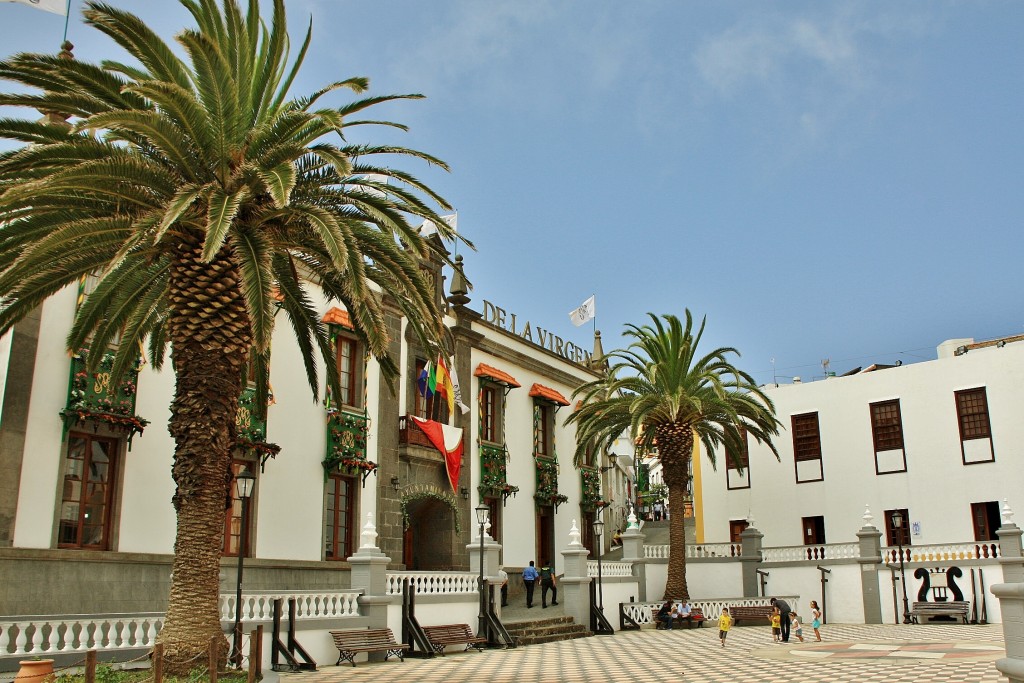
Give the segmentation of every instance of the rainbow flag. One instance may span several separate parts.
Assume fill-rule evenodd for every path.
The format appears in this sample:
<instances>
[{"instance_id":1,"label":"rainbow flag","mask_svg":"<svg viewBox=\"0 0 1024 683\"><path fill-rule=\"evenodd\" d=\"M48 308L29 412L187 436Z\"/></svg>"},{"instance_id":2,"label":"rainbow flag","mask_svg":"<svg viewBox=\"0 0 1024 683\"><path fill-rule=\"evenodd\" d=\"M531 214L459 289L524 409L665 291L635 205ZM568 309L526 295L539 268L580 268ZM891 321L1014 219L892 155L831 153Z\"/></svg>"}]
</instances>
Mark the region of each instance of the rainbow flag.
<instances>
[{"instance_id":1,"label":"rainbow flag","mask_svg":"<svg viewBox=\"0 0 1024 683\"><path fill-rule=\"evenodd\" d=\"M443 394L446 398L448 406L448 415L453 414L455 399L455 391L451 376L443 355L439 355L438 360L435 366L436 370L436 393Z\"/></svg>"}]
</instances>

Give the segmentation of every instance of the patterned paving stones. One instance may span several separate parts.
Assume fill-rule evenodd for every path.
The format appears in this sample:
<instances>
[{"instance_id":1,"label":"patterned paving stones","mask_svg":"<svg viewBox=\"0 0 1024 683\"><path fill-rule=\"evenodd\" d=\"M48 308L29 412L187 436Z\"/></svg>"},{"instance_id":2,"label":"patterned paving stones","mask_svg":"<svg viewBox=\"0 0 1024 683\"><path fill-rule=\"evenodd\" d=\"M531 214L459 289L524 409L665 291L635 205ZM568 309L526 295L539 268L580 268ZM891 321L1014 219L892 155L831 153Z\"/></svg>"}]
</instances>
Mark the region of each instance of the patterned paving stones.
<instances>
[{"instance_id":1,"label":"patterned paving stones","mask_svg":"<svg viewBox=\"0 0 1024 683\"><path fill-rule=\"evenodd\" d=\"M1005 683L992 662L1004 655L1001 625L927 625L827 625L823 630L824 642L773 644L768 628L746 627L731 630L726 648L720 647L716 629L622 632L610 637L596 637L479 653L452 654L436 659L409 659L404 663L362 663L357 667L324 667L317 673L281 674L281 683L336 683L342 681L456 683L590 683L594 681L633 683L650 679L708 683L751 681L771 683L871 683L898 681L933 683Z\"/></svg>"}]
</instances>

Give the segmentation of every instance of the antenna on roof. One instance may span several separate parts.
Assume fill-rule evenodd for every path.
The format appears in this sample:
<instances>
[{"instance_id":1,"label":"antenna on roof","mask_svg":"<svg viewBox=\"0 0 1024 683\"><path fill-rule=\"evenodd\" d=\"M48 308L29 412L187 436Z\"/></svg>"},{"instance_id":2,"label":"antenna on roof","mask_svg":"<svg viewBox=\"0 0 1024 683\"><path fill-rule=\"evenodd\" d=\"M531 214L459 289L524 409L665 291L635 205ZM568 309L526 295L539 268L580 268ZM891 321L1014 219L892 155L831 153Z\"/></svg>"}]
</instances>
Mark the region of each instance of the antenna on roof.
<instances>
[{"instance_id":1,"label":"antenna on roof","mask_svg":"<svg viewBox=\"0 0 1024 683\"><path fill-rule=\"evenodd\" d=\"M822 365L824 375L826 378L830 376L829 370L830 366L830 358L826 358L821 360L821 367Z\"/></svg>"}]
</instances>

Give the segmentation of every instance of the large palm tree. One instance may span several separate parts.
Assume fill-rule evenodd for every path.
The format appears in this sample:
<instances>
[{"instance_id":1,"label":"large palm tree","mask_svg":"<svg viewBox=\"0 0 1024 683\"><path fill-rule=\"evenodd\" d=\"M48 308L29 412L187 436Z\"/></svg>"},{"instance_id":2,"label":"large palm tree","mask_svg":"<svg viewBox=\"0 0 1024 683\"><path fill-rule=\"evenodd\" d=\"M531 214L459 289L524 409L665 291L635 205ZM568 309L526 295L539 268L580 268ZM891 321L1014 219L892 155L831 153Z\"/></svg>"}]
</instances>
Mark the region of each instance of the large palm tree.
<instances>
[{"instance_id":1,"label":"large palm tree","mask_svg":"<svg viewBox=\"0 0 1024 683\"><path fill-rule=\"evenodd\" d=\"M412 227L427 218L446 240L455 236L431 206L450 208L443 199L407 172L372 163L377 154L418 159L444 167L439 159L407 148L349 144L344 130L362 124L401 125L357 118L375 104L417 95L367 97L329 108L318 101L339 88L361 94L369 84L363 77L337 81L303 98L289 92L310 42L309 31L295 61L290 60L283 0L274 0L270 24L261 20L258 0L250 0L244 12L236 0L181 0L198 25L175 36L182 52L176 52L138 17L98 2L86 2L85 22L103 32L138 62L90 64L62 55L19 54L0 62L0 77L29 89L0 96L0 103L44 111L44 120L0 119L0 136L24 145L0 155L0 334L52 295L88 274L100 274L100 283L77 312L67 349L102 348L121 334L112 372L120 375L146 341L154 367L160 368L168 345L177 380L168 429L176 442L172 470L177 526L172 584L162 639L171 669L189 669L219 629L218 574L237 408L247 362L256 366L258 392L265 393L270 341L278 309L286 314L303 356L314 398L318 391L318 355L336 396L337 375L328 335L308 293L311 285L345 306L369 350L392 375L381 292L401 310L425 345L435 346L443 328L432 288L419 270L420 261L436 248Z\"/></svg>"},{"instance_id":2,"label":"large palm tree","mask_svg":"<svg viewBox=\"0 0 1024 683\"><path fill-rule=\"evenodd\" d=\"M691 313L687 309L685 326L675 315L650 315L650 325L627 325L625 335L633 341L627 348L608 353L610 364L607 375L581 387L574 394L583 398L583 405L567 419L578 424L576 459L580 463L594 446L607 448L626 430L635 438L638 455L655 454L661 463L671 509L675 511L670 526L670 555L665 597L689 599L685 573L685 539L682 512L689 482L689 466L695 442L699 438L710 461L715 466L715 450L723 444L730 459L741 453L746 434L767 445L779 456L770 438L778 433L779 424L774 415L774 406L749 375L730 364L730 356L739 354L734 348L719 348L698 356L698 347L704 330L705 319L695 332Z\"/></svg>"}]
</instances>

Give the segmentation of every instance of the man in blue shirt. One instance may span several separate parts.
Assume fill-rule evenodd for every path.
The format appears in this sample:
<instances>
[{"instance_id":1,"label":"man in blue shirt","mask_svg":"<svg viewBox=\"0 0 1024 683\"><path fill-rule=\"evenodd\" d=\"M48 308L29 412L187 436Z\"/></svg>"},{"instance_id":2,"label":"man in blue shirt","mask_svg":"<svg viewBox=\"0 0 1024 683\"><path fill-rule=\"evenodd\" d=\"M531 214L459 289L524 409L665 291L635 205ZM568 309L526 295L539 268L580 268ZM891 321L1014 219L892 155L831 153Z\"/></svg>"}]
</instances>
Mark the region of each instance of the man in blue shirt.
<instances>
[{"instance_id":1,"label":"man in blue shirt","mask_svg":"<svg viewBox=\"0 0 1024 683\"><path fill-rule=\"evenodd\" d=\"M532 608L535 585L535 583L539 576L534 561L530 561L528 567L524 568L523 573L523 579L526 590L526 602L528 608Z\"/></svg>"}]
</instances>

